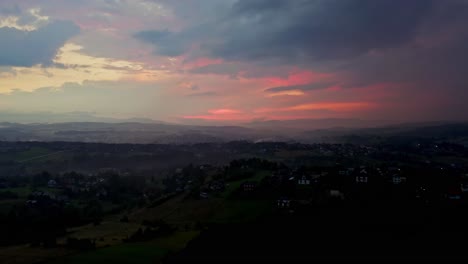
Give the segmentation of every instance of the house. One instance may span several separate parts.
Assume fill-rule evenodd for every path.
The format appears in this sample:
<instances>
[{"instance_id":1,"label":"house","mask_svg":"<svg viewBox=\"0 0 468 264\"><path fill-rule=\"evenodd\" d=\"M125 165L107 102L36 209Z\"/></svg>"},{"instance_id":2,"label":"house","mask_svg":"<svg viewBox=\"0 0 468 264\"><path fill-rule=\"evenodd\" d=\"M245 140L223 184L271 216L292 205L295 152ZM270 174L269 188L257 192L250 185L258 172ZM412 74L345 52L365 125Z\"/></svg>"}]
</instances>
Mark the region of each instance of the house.
<instances>
[{"instance_id":1,"label":"house","mask_svg":"<svg viewBox=\"0 0 468 264\"><path fill-rule=\"evenodd\" d=\"M366 175L359 175L355 177L356 184L357 183L368 183L368 176Z\"/></svg>"},{"instance_id":2,"label":"house","mask_svg":"<svg viewBox=\"0 0 468 264\"><path fill-rule=\"evenodd\" d=\"M311 176L307 175L304 175L298 179L298 184L301 185L310 185L311 183Z\"/></svg>"},{"instance_id":3,"label":"house","mask_svg":"<svg viewBox=\"0 0 468 264\"><path fill-rule=\"evenodd\" d=\"M344 200L344 195L340 190L332 189L329 192L329 197L332 198L342 200Z\"/></svg>"},{"instance_id":4,"label":"house","mask_svg":"<svg viewBox=\"0 0 468 264\"><path fill-rule=\"evenodd\" d=\"M281 209L289 208L291 204L291 200L287 198L283 197L277 200L277 207Z\"/></svg>"},{"instance_id":5,"label":"house","mask_svg":"<svg viewBox=\"0 0 468 264\"><path fill-rule=\"evenodd\" d=\"M403 184L406 183L407 179L406 177L396 174L395 173L392 177L392 183L395 185Z\"/></svg>"},{"instance_id":6,"label":"house","mask_svg":"<svg viewBox=\"0 0 468 264\"><path fill-rule=\"evenodd\" d=\"M359 172L355 177L355 182L358 183L362 183L367 184L369 179L368 175L367 170L363 168Z\"/></svg>"},{"instance_id":7,"label":"house","mask_svg":"<svg viewBox=\"0 0 468 264\"><path fill-rule=\"evenodd\" d=\"M416 188L416 191L415 198L419 200L423 200L427 201L428 191L427 187L423 186L420 186Z\"/></svg>"},{"instance_id":8,"label":"house","mask_svg":"<svg viewBox=\"0 0 468 264\"><path fill-rule=\"evenodd\" d=\"M458 186L452 186L450 187L449 187L446 194L446 198L450 200L460 200L462 196L462 189Z\"/></svg>"},{"instance_id":9,"label":"house","mask_svg":"<svg viewBox=\"0 0 468 264\"><path fill-rule=\"evenodd\" d=\"M465 183L461 183L460 186L462 192L464 193L468 192L468 182L463 182Z\"/></svg>"},{"instance_id":10,"label":"house","mask_svg":"<svg viewBox=\"0 0 468 264\"><path fill-rule=\"evenodd\" d=\"M241 186L241 189L245 192L251 192L255 190L257 186L257 183L252 181L246 181L248 182L244 182Z\"/></svg>"},{"instance_id":11,"label":"house","mask_svg":"<svg viewBox=\"0 0 468 264\"><path fill-rule=\"evenodd\" d=\"M209 189L213 191L223 191L225 187L225 186L224 182L220 181L214 181L209 184Z\"/></svg>"},{"instance_id":12,"label":"house","mask_svg":"<svg viewBox=\"0 0 468 264\"><path fill-rule=\"evenodd\" d=\"M98 192L97 190L96 197L100 198L100 197L104 198L102 197L107 197L108 193L106 189L100 189Z\"/></svg>"},{"instance_id":13,"label":"house","mask_svg":"<svg viewBox=\"0 0 468 264\"><path fill-rule=\"evenodd\" d=\"M209 197L208 193L206 192L200 192L200 198L203 199L208 199Z\"/></svg>"},{"instance_id":14,"label":"house","mask_svg":"<svg viewBox=\"0 0 468 264\"><path fill-rule=\"evenodd\" d=\"M57 182L55 180L51 179L52 180L49 180L47 185L48 185L49 188L55 188L57 186Z\"/></svg>"}]
</instances>

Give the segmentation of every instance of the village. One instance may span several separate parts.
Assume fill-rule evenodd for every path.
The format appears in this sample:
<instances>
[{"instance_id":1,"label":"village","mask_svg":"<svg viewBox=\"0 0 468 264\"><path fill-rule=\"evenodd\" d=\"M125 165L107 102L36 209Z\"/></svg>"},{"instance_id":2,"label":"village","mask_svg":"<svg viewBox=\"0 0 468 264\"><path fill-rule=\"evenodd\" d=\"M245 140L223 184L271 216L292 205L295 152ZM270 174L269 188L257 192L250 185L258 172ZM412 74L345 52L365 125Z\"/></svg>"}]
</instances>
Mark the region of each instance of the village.
<instances>
[{"instance_id":1,"label":"village","mask_svg":"<svg viewBox=\"0 0 468 264\"><path fill-rule=\"evenodd\" d=\"M458 230L465 233L464 221L468 219L464 212L468 204L468 170L465 147L459 145L441 142L433 143L415 142L403 145L306 144L230 142L226 144L202 144L174 146L116 145L83 144L67 143L63 147L75 146L74 151L59 159L34 160L26 164L12 160L8 166L19 166L25 175L5 174L0 179L0 215L4 235L0 242L5 246L31 245L31 250L53 252L64 250L70 254L88 250L99 250L110 247L169 240L173 237L190 235L184 243L216 226L249 224L255 226L258 221L272 224L277 221L300 223L309 219L328 219L321 223L324 230L342 228L344 223L333 223L342 217L332 217L338 212L354 212L358 218L347 222L365 230L372 227L386 232L397 227L401 230L408 230L408 226L428 225L430 230ZM117 165L90 170L40 171L41 164L68 163L75 161L85 151L95 157L93 164L104 158L106 165L125 156L151 157L152 153L192 153L191 163L174 162L169 166L151 171ZM27 153L38 148L36 143L22 143L15 147L13 143L3 143L8 158L15 157L15 152ZM233 158L228 161L217 163L204 162L205 158L222 153ZM60 143L40 143L40 147L61 151Z\"/></svg>"}]
</instances>

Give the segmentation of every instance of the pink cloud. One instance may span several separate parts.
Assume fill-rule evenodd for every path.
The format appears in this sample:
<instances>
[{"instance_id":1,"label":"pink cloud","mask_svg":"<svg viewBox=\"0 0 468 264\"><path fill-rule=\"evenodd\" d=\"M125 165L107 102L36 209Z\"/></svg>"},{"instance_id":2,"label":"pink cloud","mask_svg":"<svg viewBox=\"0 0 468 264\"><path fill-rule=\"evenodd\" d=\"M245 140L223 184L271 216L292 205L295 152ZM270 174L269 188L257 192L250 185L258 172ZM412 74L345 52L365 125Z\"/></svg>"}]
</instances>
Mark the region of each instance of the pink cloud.
<instances>
[{"instance_id":1,"label":"pink cloud","mask_svg":"<svg viewBox=\"0 0 468 264\"><path fill-rule=\"evenodd\" d=\"M201 57L203 58L198 58L194 60L188 61L184 63L184 68L189 69L199 68L202 67L215 64L222 64L223 62L223 60L219 59L214 59L206 57Z\"/></svg>"},{"instance_id":2,"label":"pink cloud","mask_svg":"<svg viewBox=\"0 0 468 264\"><path fill-rule=\"evenodd\" d=\"M270 87L288 86L299 85L304 85L327 79L332 77L334 75L326 73L322 73L306 70L297 70L290 73L287 78L283 78L274 76L266 78L265 77L266 85Z\"/></svg>"},{"instance_id":3,"label":"pink cloud","mask_svg":"<svg viewBox=\"0 0 468 264\"><path fill-rule=\"evenodd\" d=\"M207 111L211 114L216 115L230 115L242 113L243 112L238 110L232 109L213 109L215 110L211 110Z\"/></svg>"},{"instance_id":4,"label":"pink cloud","mask_svg":"<svg viewBox=\"0 0 468 264\"><path fill-rule=\"evenodd\" d=\"M255 110L256 113L269 113L282 112L303 111L324 110L336 112L341 112L354 111L365 110L370 109L376 106L375 104L367 102L319 102L315 103L309 103L296 105L287 107L273 108L260 108Z\"/></svg>"},{"instance_id":5,"label":"pink cloud","mask_svg":"<svg viewBox=\"0 0 468 264\"><path fill-rule=\"evenodd\" d=\"M207 110L208 114L194 115L190 115L182 116L183 119L199 119L204 120L231 121L247 120L251 117L250 116L242 111L234 109L223 108L221 109L215 109Z\"/></svg>"}]
</instances>

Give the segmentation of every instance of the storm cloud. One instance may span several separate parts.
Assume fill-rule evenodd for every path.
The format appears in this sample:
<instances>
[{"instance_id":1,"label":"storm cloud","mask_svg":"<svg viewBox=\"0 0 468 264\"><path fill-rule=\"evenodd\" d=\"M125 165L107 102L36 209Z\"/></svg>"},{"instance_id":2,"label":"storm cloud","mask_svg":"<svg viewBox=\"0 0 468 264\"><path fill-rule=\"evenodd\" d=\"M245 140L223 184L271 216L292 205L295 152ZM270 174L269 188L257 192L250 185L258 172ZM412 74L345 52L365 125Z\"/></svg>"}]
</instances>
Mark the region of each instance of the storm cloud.
<instances>
[{"instance_id":1,"label":"storm cloud","mask_svg":"<svg viewBox=\"0 0 468 264\"><path fill-rule=\"evenodd\" d=\"M265 59L280 59L284 62L293 63L297 61L314 60L332 60L343 59L360 55L376 49L387 49L402 45L410 41L417 31L420 25L432 10L434 5L430 0L397 1L387 0L363 0L359 1L341 0L292 1L282 0L267 1L263 0L240 0L235 3L226 11L220 12L224 16L214 16L212 21L191 27L179 32L155 31L145 31L135 35L142 40L153 44L162 55L175 56L187 51L190 46L188 43L199 43L203 53L229 60L255 61Z\"/></svg>"},{"instance_id":2,"label":"storm cloud","mask_svg":"<svg viewBox=\"0 0 468 264\"><path fill-rule=\"evenodd\" d=\"M33 31L23 31L18 29L7 27L0 28L0 66L18 66L27 67L40 64L43 65L50 65L58 50L63 46L66 41L79 32L79 27L73 23L68 21L55 21L45 26Z\"/></svg>"},{"instance_id":3,"label":"storm cloud","mask_svg":"<svg viewBox=\"0 0 468 264\"><path fill-rule=\"evenodd\" d=\"M276 87L272 87L265 90L265 92L280 92L297 90L302 91L310 91L324 89L329 87L333 85L335 83L311 83L313 84L300 85L282 86Z\"/></svg>"}]
</instances>

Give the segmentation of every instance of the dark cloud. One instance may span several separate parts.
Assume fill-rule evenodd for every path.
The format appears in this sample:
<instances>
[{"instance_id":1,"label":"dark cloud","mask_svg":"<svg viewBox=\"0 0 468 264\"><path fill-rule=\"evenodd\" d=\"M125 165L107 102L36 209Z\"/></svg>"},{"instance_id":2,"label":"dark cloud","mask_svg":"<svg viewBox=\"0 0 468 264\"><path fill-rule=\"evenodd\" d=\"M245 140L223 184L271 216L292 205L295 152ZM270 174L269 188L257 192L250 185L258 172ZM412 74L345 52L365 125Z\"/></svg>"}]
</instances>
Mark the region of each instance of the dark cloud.
<instances>
[{"instance_id":1,"label":"dark cloud","mask_svg":"<svg viewBox=\"0 0 468 264\"><path fill-rule=\"evenodd\" d=\"M0 66L22 66L27 67L39 64L46 65L50 65L58 50L63 46L66 41L79 32L79 27L73 23L68 21L55 21L34 31L23 31L13 28L3 27L5 28L0 28Z\"/></svg>"},{"instance_id":2,"label":"dark cloud","mask_svg":"<svg viewBox=\"0 0 468 264\"><path fill-rule=\"evenodd\" d=\"M319 0L313 1L297 0L293 1L285 0L239 0L226 12L219 12L225 16L214 16L212 21L196 25L180 32L170 34L166 32L156 31L147 31L137 34L138 38L144 41L155 45L159 54L171 56L179 55L187 51L189 47L188 43L199 43L204 53L229 60L252 61L271 59L279 59L294 62L302 60L333 60L354 57L376 49L383 49L392 48L409 42L417 30L420 24L432 8L433 2L429 0L398 1L390 0L362 0L358 1L344 0Z\"/></svg>"},{"instance_id":3,"label":"dark cloud","mask_svg":"<svg viewBox=\"0 0 468 264\"><path fill-rule=\"evenodd\" d=\"M250 73L256 68L271 69L275 67L254 67L259 64L276 66L293 65L316 71L333 73L342 87L359 87L384 83L403 84L411 84L413 92L397 91L403 96L411 96L430 91L452 97L446 101L459 105L460 100L468 95L467 79L468 69L468 0L446 0L442 1L426 0L397 1L393 0L254 0L240 0L223 9L215 10L211 16L206 15L202 23L195 23L184 30L168 34L162 39L158 39L159 32L148 31L144 33L154 37L139 38L156 46L156 52L164 55L189 53L193 56L192 44L196 44L196 55L223 58L227 63L206 66L191 70L192 73L205 74L222 74L234 77L249 74L254 77L259 75ZM294 89L314 89L305 85L304 87L273 87L271 91Z\"/></svg>"},{"instance_id":4,"label":"dark cloud","mask_svg":"<svg viewBox=\"0 0 468 264\"><path fill-rule=\"evenodd\" d=\"M438 3L430 19L426 20L416 40L410 45L392 49L380 54L371 54L343 62L336 70L341 71L349 78L348 86L360 86L380 82L397 82L418 84L419 89L424 90L430 87L439 86L441 91L445 90L449 95L455 90L463 90L466 94L468 90L466 86L466 76L468 76L468 31L466 27L468 23L468 1L448 0Z\"/></svg>"},{"instance_id":5,"label":"dark cloud","mask_svg":"<svg viewBox=\"0 0 468 264\"><path fill-rule=\"evenodd\" d=\"M263 12L272 11L277 11L286 8L291 4L290 1L278 0L255 0L251 1L238 1L232 5L232 13L237 14L243 15L248 14L253 15L257 15L260 10ZM295 0L300 1L302 0Z\"/></svg>"},{"instance_id":6,"label":"dark cloud","mask_svg":"<svg viewBox=\"0 0 468 264\"><path fill-rule=\"evenodd\" d=\"M237 78L242 70L242 68L235 64L224 63L222 64L212 64L196 68L189 70L189 72L197 74L209 74L224 75L228 75L232 77L233 78Z\"/></svg>"},{"instance_id":7,"label":"dark cloud","mask_svg":"<svg viewBox=\"0 0 468 264\"><path fill-rule=\"evenodd\" d=\"M269 88L264 90L266 92L279 92L296 90L305 91L303 92L308 91L325 89L331 86L336 83L329 82L327 83L315 83L303 85L302 85L282 86Z\"/></svg>"},{"instance_id":8,"label":"dark cloud","mask_svg":"<svg viewBox=\"0 0 468 264\"><path fill-rule=\"evenodd\" d=\"M10 3L8 3L3 6L0 6L0 14L7 15L17 15L21 13L21 11L20 7L16 4Z\"/></svg>"},{"instance_id":9,"label":"dark cloud","mask_svg":"<svg viewBox=\"0 0 468 264\"><path fill-rule=\"evenodd\" d=\"M141 40L147 43L153 44L157 47L155 51L158 55L159 54L166 56L177 56L181 55L188 50L191 44L192 39L185 37L185 34L178 34L170 32L166 30L161 31L157 30L141 31L134 35L136 38Z\"/></svg>"},{"instance_id":10,"label":"dark cloud","mask_svg":"<svg viewBox=\"0 0 468 264\"><path fill-rule=\"evenodd\" d=\"M253 60L273 58L287 59L291 61L300 60L331 60L344 59L364 54L372 50L392 48L407 43L414 35L421 22L432 6L432 2L428 0L398 1L390 0L362 0L358 1L344 0L300 1L276 1L275 8L271 8L262 1L243 0L237 3L244 7L245 12L236 12L234 34L229 34L225 41L219 45L213 47L214 55L233 60Z\"/></svg>"},{"instance_id":11,"label":"dark cloud","mask_svg":"<svg viewBox=\"0 0 468 264\"><path fill-rule=\"evenodd\" d=\"M204 74L225 75L229 76L233 79L236 79L240 77L245 78L258 78L274 76L276 77L287 78L289 74L289 72L293 70L293 68L285 66L275 65L260 63L254 63L228 62L230 63L212 64L203 66L195 68L189 70L190 73L199 74Z\"/></svg>"}]
</instances>

